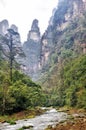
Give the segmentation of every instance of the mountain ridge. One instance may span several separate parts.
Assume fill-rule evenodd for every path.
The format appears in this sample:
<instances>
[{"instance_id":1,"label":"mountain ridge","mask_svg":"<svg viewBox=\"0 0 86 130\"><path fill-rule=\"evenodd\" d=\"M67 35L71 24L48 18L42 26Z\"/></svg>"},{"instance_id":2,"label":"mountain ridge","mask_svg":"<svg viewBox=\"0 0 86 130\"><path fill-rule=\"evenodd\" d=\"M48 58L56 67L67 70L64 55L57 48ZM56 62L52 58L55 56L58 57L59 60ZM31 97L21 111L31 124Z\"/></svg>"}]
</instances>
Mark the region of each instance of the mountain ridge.
<instances>
[{"instance_id":1,"label":"mountain ridge","mask_svg":"<svg viewBox=\"0 0 86 130\"><path fill-rule=\"evenodd\" d=\"M58 5L56 9L54 9L53 13L49 21L49 24L47 28L42 36L40 34L40 29L38 26L38 20L36 19L33 20L32 24L31 29L28 33L26 42L23 45L23 49L26 55L26 59L20 60L18 59L20 63L24 62L23 63L24 66L20 67L23 68L24 72L31 76L31 78L35 79L36 80L47 70L53 66L52 64L60 62L66 55L72 56L76 55L83 53L85 54L86 52L86 45L85 36L86 38L85 31L86 31L85 26L85 21L86 15L85 17L86 4L86 0L59 0ZM1 27L4 26L5 27L1 28L2 31L1 34L4 30L4 34L6 31L9 26L9 24L7 20L3 20L5 21L0 22ZM17 31L19 29L14 25L12 25L11 28ZM37 50L37 52L35 48L39 48ZM35 77L36 73L38 76ZM4 23L6 23L6 27L4 24ZM2 30L3 28L5 29L3 30ZM30 50L30 54L29 52ZM24 69L25 67L25 71ZM28 69L29 67L29 71Z\"/></svg>"},{"instance_id":2,"label":"mountain ridge","mask_svg":"<svg viewBox=\"0 0 86 130\"><path fill-rule=\"evenodd\" d=\"M47 98L47 106L61 106L59 107L65 106L82 108L86 108L86 98L85 100L86 94L86 43L86 0L59 0L58 6L57 7L54 11L50 19L49 24L47 28L42 36L40 34L40 29L38 26L38 20L34 19L32 23L31 29L28 33L26 42L23 45L23 50L26 56L27 57L17 59L17 62L22 65L21 67L24 73L30 76L30 77L41 85L44 91ZM12 26L12 29L18 29L14 26ZM6 28L7 28L8 24L6 20ZM6 29L5 28L2 32L7 30Z\"/></svg>"}]
</instances>

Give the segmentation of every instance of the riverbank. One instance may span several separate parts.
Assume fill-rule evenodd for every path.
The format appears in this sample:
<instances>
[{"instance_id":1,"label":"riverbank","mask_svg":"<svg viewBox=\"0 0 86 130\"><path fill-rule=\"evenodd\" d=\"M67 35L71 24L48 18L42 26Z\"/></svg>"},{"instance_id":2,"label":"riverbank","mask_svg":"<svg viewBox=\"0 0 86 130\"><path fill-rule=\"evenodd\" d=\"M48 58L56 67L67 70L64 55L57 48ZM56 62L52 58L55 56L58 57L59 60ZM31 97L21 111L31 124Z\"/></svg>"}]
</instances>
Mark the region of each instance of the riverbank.
<instances>
[{"instance_id":1,"label":"riverbank","mask_svg":"<svg viewBox=\"0 0 86 130\"><path fill-rule=\"evenodd\" d=\"M61 123L55 126L57 127L50 129L48 130L86 130L86 118L82 118L80 119L80 118L72 121L68 121L63 123Z\"/></svg>"},{"instance_id":2,"label":"riverbank","mask_svg":"<svg viewBox=\"0 0 86 130\"><path fill-rule=\"evenodd\" d=\"M28 120L28 118L20 120L15 121L15 124L10 124L9 122L7 123L8 122L2 123L0 123L0 129L3 130L22 130L30 128L34 130L45 130L48 126L49 125L56 125L58 121L59 122L64 122L62 121L66 120L67 116L67 114L63 112L57 112L57 110L53 108L48 108L44 113L38 116L33 117L35 118L29 118Z\"/></svg>"},{"instance_id":3,"label":"riverbank","mask_svg":"<svg viewBox=\"0 0 86 130\"><path fill-rule=\"evenodd\" d=\"M83 110L69 109L61 108L58 110L57 108L57 110L53 108L49 108L43 109L38 107L34 109L34 108L29 109L25 111L19 112L12 115L6 116L1 116L0 119L0 129L7 130L18 130L26 128L32 127L33 130L86 130L86 111L82 109Z\"/></svg>"},{"instance_id":4,"label":"riverbank","mask_svg":"<svg viewBox=\"0 0 86 130\"><path fill-rule=\"evenodd\" d=\"M2 123L7 122L11 124L15 124L15 121L23 119L35 118L34 117L42 114L46 111L40 108L41 107L37 107L35 108L29 108L26 110L19 112L8 115L2 115L4 116L0 115L0 122Z\"/></svg>"},{"instance_id":5,"label":"riverbank","mask_svg":"<svg viewBox=\"0 0 86 130\"><path fill-rule=\"evenodd\" d=\"M81 109L81 110L72 109L68 110L69 109L65 110L67 112L68 116L67 120L66 120L63 122L58 123L53 127L54 126L49 126L45 129L48 130L86 130L86 110ZM61 108L60 111L62 111Z\"/></svg>"}]
</instances>

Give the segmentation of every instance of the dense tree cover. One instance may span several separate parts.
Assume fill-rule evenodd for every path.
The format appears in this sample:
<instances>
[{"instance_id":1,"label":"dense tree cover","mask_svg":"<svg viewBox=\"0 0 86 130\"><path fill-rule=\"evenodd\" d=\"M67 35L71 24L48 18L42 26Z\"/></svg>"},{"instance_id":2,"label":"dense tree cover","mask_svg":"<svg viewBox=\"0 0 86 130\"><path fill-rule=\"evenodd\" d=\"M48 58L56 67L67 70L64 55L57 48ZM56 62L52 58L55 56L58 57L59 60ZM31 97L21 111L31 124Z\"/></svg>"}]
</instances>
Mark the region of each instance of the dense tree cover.
<instances>
[{"instance_id":1,"label":"dense tree cover","mask_svg":"<svg viewBox=\"0 0 86 130\"><path fill-rule=\"evenodd\" d=\"M28 107L43 106L43 105L45 102L45 97L41 88L42 87L36 84L27 76L20 72L16 70L13 70L13 78L12 82L10 81L9 70L8 63L7 63L3 61L2 62L2 66L0 61L0 113L2 114L6 113L10 113L19 111L27 109Z\"/></svg>"},{"instance_id":2,"label":"dense tree cover","mask_svg":"<svg viewBox=\"0 0 86 130\"><path fill-rule=\"evenodd\" d=\"M81 55L83 56L80 56L76 58L68 59L68 58L63 60L63 62L58 63L58 66L54 66L54 67L51 72L51 75L48 76L48 79L47 77L45 82L44 80L44 86L48 86L48 88L50 91L48 94L48 98L47 103L48 101L47 105L60 106L58 107L65 106L81 108L86 108L86 55ZM47 92L47 90L45 87L45 92Z\"/></svg>"},{"instance_id":3,"label":"dense tree cover","mask_svg":"<svg viewBox=\"0 0 86 130\"><path fill-rule=\"evenodd\" d=\"M79 58L75 59L67 64L64 68L63 73L64 81L65 99L65 104L67 104L69 106L76 106L80 108L84 107L85 109L86 107L86 97L85 99L86 95L86 56L80 56Z\"/></svg>"},{"instance_id":4,"label":"dense tree cover","mask_svg":"<svg viewBox=\"0 0 86 130\"><path fill-rule=\"evenodd\" d=\"M0 37L0 113L2 114L6 113L10 113L23 110L30 106L33 106L35 103L34 107L35 106L38 105L37 102L39 100L36 100L36 102L30 99L31 98L30 93L32 93L32 98L34 94L34 92L36 92L35 96L35 100L36 98L39 91L40 94L41 90L41 87L32 82L30 78L21 73L21 72L14 70L14 68L19 68L19 67L16 62L14 66L13 64L14 56L16 55L14 47L14 44L12 34L11 36L9 40L8 40L6 36L4 38L1 34ZM18 51L17 53L19 53ZM38 90L37 88L38 86Z\"/></svg>"},{"instance_id":5,"label":"dense tree cover","mask_svg":"<svg viewBox=\"0 0 86 130\"><path fill-rule=\"evenodd\" d=\"M20 50L17 46L16 50L14 47L15 45L14 40L15 42L15 36L13 40L13 35L10 34L10 39L7 39L7 37L4 37L0 35L0 114L11 113L16 112L27 109L29 107L43 106L45 102L46 99L44 94L43 93L42 89L40 85L38 85L31 80L30 77L29 77L25 75L20 71L17 70L21 68L19 66L14 59L16 54L18 54L24 56L25 56L22 50L20 52ZM14 63L12 62L15 61ZM11 31L13 31L12 29Z\"/></svg>"}]
</instances>

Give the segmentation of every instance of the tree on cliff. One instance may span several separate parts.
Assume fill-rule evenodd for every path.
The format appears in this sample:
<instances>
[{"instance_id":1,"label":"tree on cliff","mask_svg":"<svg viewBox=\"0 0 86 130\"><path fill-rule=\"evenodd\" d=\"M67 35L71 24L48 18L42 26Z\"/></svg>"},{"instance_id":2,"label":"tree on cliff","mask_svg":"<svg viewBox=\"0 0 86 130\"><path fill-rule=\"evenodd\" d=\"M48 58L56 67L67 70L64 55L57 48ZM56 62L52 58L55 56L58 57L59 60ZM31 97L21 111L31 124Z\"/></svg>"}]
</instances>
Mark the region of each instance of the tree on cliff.
<instances>
[{"instance_id":1,"label":"tree on cliff","mask_svg":"<svg viewBox=\"0 0 86 130\"><path fill-rule=\"evenodd\" d=\"M3 57L7 58L9 60L10 72L10 79L12 82L12 76L13 62L15 58L16 55L21 53L22 55L23 53L23 52L19 46L18 48L15 42L16 40L15 41L16 37L17 35L18 37L19 33L14 31L13 29L8 29L8 33L4 36L1 35L0 38L0 42L1 40L0 44L2 53L3 53Z\"/></svg>"}]
</instances>

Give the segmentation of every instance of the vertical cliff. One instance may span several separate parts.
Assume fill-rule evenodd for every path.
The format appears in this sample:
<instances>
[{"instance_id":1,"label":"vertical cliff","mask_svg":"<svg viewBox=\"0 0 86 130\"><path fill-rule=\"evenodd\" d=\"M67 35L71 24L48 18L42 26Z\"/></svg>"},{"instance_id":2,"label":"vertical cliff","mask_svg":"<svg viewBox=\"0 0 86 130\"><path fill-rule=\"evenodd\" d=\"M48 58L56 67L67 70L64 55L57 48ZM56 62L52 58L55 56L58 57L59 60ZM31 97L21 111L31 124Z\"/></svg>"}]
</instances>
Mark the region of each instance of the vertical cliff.
<instances>
[{"instance_id":1,"label":"vertical cliff","mask_svg":"<svg viewBox=\"0 0 86 130\"><path fill-rule=\"evenodd\" d=\"M17 55L16 58L18 62L18 63L23 64L22 68L26 74L30 75L32 78L36 79L38 75L38 74L40 70L40 74L47 72L45 71L53 70L50 68L54 68L55 65L59 63L64 59L68 57L76 57L81 54L86 54L86 0L59 0L57 7L54 9L53 10L52 15L49 21L49 24L47 28L42 36L40 36L40 29L38 25L38 20L36 19L34 19L31 26L31 30L29 31L27 36L27 40L23 45L23 49L26 56L24 59L20 58L17 53ZM6 35L7 31L8 27L9 29L9 24L7 20L4 20L0 22L0 34L2 35ZM21 43L20 35L18 35L15 39L14 43L18 48L22 48ZM10 25L12 26L10 28L17 32L18 32L18 28L14 25Z\"/></svg>"},{"instance_id":2,"label":"vertical cliff","mask_svg":"<svg viewBox=\"0 0 86 130\"><path fill-rule=\"evenodd\" d=\"M23 49L26 56L25 66L25 70L27 74L31 76L32 78L36 78L35 77L37 74L37 72L40 68L40 30L38 26L38 20L36 19L34 20L33 20L32 24L31 29L28 34L27 39L27 40L23 45Z\"/></svg>"},{"instance_id":3,"label":"vertical cliff","mask_svg":"<svg viewBox=\"0 0 86 130\"><path fill-rule=\"evenodd\" d=\"M4 51L3 57L7 59L7 58L9 54L10 41L11 39L10 38L10 33L9 33L8 29L10 28L11 29L19 35L17 35L11 34L13 36L11 37L12 39L13 52L15 53L14 56L15 54L15 58L19 64L20 62L21 56L20 55L22 52L22 48L20 34L18 32L18 27L17 26L13 24L10 26L9 27L9 23L8 20L4 20L0 22L0 46L2 47L3 53Z\"/></svg>"},{"instance_id":4,"label":"vertical cliff","mask_svg":"<svg viewBox=\"0 0 86 130\"><path fill-rule=\"evenodd\" d=\"M52 15L49 21L49 24L44 34L41 39L41 69L39 79L39 83L41 80L42 85L46 88L50 89L55 88L62 85L63 82L62 79L61 71L64 66L67 62L79 57L81 55L86 55L86 0L59 0L59 2L56 8L53 10Z\"/></svg>"},{"instance_id":5,"label":"vertical cliff","mask_svg":"<svg viewBox=\"0 0 86 130\"><path fill-rule=\"evenodd\" d=\"M36 19L34 19L32 23L31 29L28 34L27 39L27 41L32 40L36 42L39 42L40 40L40 30L38 26L38 20Z\"/></svg>"},{"instance_id":6,"label":"vertical cliff","mask_svg":"<svg viewBox=\"0 0 86 130\"><path fill-rule=\"evenodd\" d=\"M24 43L23 47L26 57L26 59L24 63L24 66L26 73L32 77L37 78L37 75L40 70L40 74L41 74L47 71L51 68L56 64L62 61L63 58L68 56L73 57L78 55L82 53L86 53L86 43L85 36L86 38L85 28L86 24L85 23L86 17L85 13L86 9L86 0L59 0L59 2L56 8L54 9L53 10L52 15L49 21L49 24L41 38L40 34L40 30L38 26L38 20L36 19L33 20L32 24L31 29L28 33L27 37L27 41Z\"/></svg>"},{"instance_id":7,"label":"vertical cliff","mask_svg":"<svg viewBox=\"0 0 86 130\"><path fill-rule=\"evenodd\" d=\"M4 20L0 22L0 34L4 35L5 34L7 33L7 29L9 28L9 24L7 20Z\"/></svg>"},{"instance_id":8,"label":"vertical cliff","mask_svg":"<svg viewBox=\"0 0 86 130\"><path fill-rule=\"evenodd\" d=\"M54 62L55 61L57 57L57 61L58 60L62 57L63 51L69 51L73 53L74 51L76 54L81 53L86 53L86 35L85 31L86 25L85 27L86 14L85 16L86 10L86 0L59 0L59 2L57 8L53 10L53 13L50 19L49 24L47 29L42 37L41 58L41 60L42 66L46 66L45 65L49 66L50 63L52 58L54 58Z\"/></svg>"}]
</instances>

